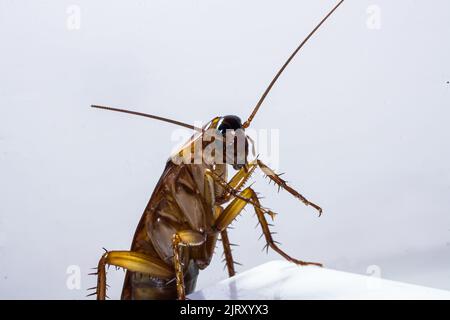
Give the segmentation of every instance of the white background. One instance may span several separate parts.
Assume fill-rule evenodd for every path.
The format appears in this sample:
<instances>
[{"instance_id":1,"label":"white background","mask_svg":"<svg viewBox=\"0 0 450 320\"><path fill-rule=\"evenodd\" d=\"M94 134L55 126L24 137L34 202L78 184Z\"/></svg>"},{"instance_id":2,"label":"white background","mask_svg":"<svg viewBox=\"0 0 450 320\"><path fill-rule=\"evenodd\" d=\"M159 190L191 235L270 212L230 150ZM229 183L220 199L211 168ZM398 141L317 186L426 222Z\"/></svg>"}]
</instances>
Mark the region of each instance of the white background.
<instances>
[{"instance_id":1,"label":"white background","mask_svg":"<svg viewBox=\"0 0 450 320\"><path fill-rule=\"evenodd\" d=\"M138 221L174 145L171 136L176 127L160 122L88 108L93 103L124 107L190 122L207 121L217 115L236 114L245 119L280 65L336 1L162 1L0 1L0 298L35 298L84 299L87 288L95 285L95 278L87 275L103 253L102 249L128 249ZM450 151L449 147L450 65L450 5L448 1L347 1L307 45L282 76L255 119L253 129L280 129L279 166L293 186L324 207L324 215L319 219L314 212L256 175L254 187L266 197L263 203L278 212L275 231L285 250L298 258L322 262L328 267L450 290ZM261 252L264 242L257 240L261 232L253 228L257 220L249 209L237 222L229 237L240 246L234 252L241 271L279 257ZM226 277L219 248L211 266L199 275L199 288ZM68 266L80 266L82 288L71 290L66 286ZM123 272L109 272L110 297L119 298ZM370 29L368 6L377 4L381 14L381 29ZM80 29L73 29L73 8L80 8Z\"/></svg>"}]
</instances>

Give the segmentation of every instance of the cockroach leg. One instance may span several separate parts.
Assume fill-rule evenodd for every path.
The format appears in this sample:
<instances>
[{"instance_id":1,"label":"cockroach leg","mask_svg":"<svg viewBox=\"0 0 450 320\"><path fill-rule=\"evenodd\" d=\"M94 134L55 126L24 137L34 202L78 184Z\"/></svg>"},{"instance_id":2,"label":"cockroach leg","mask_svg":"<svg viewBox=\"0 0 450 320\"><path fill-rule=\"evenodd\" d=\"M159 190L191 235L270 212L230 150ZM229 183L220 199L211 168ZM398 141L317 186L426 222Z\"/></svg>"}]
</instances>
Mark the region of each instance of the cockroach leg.
<instances>
[{"instance_id":1,"label":"cockroach leg","mask_svg":"<svg viewBox=\"0 0 450 320\"><path fill-rule=\"evenodd\" d=\"M306 265L311 265L322 266L322 264L313 262L307 262L303 261L293 258L287 254L277 246L276 241L274 241L266 219L264 214L256 205L254 208L260 224L266 241L266 246L271 248L287 260L297 264L305 266ZM259 200L255 192L252 189L252 199L254 202L259 204Z\"/></svg>"},{"instance_id":2,"label":"cockroach leg","mask_svg":"<svg viewBox=\"0 0 450 320\"><path fill-rule=\"evenodd\" d=\"M240 169L238 171L230 180L228 183L229 187L234 189L237 191L241 191L242 187L244 186L251 176L255 170L257 166L257 161L255 160L250 162Z\"/></svg>"},{"instance_id":3,"label":"cockroach leg","mask_svg":"<svg viewBox=\"0 0 450 320\"><path fill-rule=\"evenodd\" d=\"M250 188L245 188L241 193L234 195L235 197L231 202L222 212L217 218L214 225L213 229L221 232L227 228L243 210L245 206L249 203L254 203L251 199L252 192Z\"/></svg>"},{"instance_id":4,"label":"cockroach leg","mask_svg":"<svg viewBox=\"0 0 450 320\"><path fill-rule=\"evenodd\" d=\"M222 197L216 200L219 204L223 204L231 200L233 196L241 191L252 175L257 167L257 163L256 160L245 165L245 166L238 170L236 174L231 178L229 182L225 181L223 178L209 170L205 171L205 176L210 178L220 184L226 191Z\"/></svg>"},{"instance_id":5,"label":"cockroach leg","mask_svg":"<svg viewBox=\"0 0 450 320\"><path fill-rule=\"evenodd\" d=\"M97 270L97 288L96 292L97 296L97 300L105 300L106 294L106 266L112 266L121 267L130 271L135 272L143 273L153 277L169 280L175 276L174 271L165 263L160 259L136 252L128 251L111 251L104 253L99 262Z\"/></svg>"},{"instance_id":6,"label":"cockroach leg","mask_svg":"<svg viewBox=\"0 0 450 320\"><path fill-rule=\"evenodd\" d=\"M185 300L186 298L184 280L184 274L182 261L181 256L181 250L184 246L188 247L201 245L205 243L206 239L205 235L195 231L189 230L183 230L185 231L180 231L174 234L172 238L173 255L174 269L175 267L176 284L178 300Z\"/></svg>"},{"instance_id":7,"label":"cockroach leg","mask_svg":"<svg viewBox=\"0 0 450 320\"><path fill-rule=\"evenodd\" d=\"M294 189L288 185L286 181L281 178L280 175L276 174L274 170L273 170L263 163L258 159L259 160L256 160L259 167L268 178L275 183L281 188L285 190L304 203L306 206L310 206L314 208L319 212L319 217L322 213L322 208L306 199L306 198Z\"/></svg>"},{"instance_id":8,"label":"cockroach leg","mask_svg":"<svg viewBox=\"0 0 450 320\"><path fill-rule=\"evenodd\" d=\"M265 213L270 215L272 217L276 214L272 211L266 208L262 207L258 204L254 203L252 199L250 197L246 197L245 194L247 193L246 190L240 192L237 190L233 188L225 181L220 177L213 172L209 170L205 170L205 175L208 175L214 179L220 186L226 190L229 194L226 198L227 202L233 198L242 200L246 203L252 204L254 206L258 206L260 210L261 210ZM217 220L216 223L215 227L217 227ZM221 229L217 231L221 231L223 229ZM226 225L225 227L229 224L224 224ZM234 218L230 221L231 224L231 222ZM220 215L223 215L223 211L222 214Z\"/></svg>"},{"instance_id":9,"label":"cockroach leg","mask_svg":"<svg viewBox=\"0 0 450 320\"><path fill-rule=\"evenodd\" d=\"M273 239L266 219L256 192L252 188L248 187L239 194L242 199L237 197L226 207L216 221L215 228L222 232L241 212L247 204L252 204L255 210L267 243L267 247L271 248L287 260L300 265L314 265L321 266L321 263L305 262L291 257L278 247ZM252 201L245 201L249 199Z\"/></svg>"},{"instance_id":10,"label":"cockroach leg","mask_svg":"<svg viewBox=\"0 0 450 320\"><path fill-rule=\"evenodd\" d=\"M184 277L183 272L183 268L181 260L181 251L180 253L181 248L180 246L181 240L179 235L178 234L174 234L172 242L173 246L174 255L173 259L174 259L175 272L176 276L176 283L177 295L179 300L184 300L186 299L185 290Z\"/></svg>"},{"instance_id":11,"label":"cockroach leg","mask_svg":"<svg viewBox=\"0 0 450 320\"><path fill-rule=\"evenodd\" d=\"M221 233L221 238L223 246L224 253L225 259L226 264L229 276L230 277L234 276L236 274L234 266L234 262L232 254L231 245L228 237L228 233L226 229L224 229Z\"/></svg>"}]
</instances>

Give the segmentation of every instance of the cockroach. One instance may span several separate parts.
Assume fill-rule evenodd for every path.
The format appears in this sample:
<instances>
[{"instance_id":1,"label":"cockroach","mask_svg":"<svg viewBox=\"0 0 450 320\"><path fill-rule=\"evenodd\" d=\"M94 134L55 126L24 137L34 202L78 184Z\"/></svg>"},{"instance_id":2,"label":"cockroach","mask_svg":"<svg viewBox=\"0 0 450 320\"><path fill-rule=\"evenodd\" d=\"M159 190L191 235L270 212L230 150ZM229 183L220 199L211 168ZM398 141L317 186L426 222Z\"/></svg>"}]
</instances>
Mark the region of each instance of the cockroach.
<instances>
[{"instance_id":1,"label":"cockroach","mask_svg":"<svg viewBox=\"0 0 450 320\"><path fill-rule=\"evenodd\" d=\"M125 277L121 299L183 299L194 290L199 272L210 264L219 234L223 245L225 260L229 276L235 275L234 261L227 232L228 227L248 204L253 207L265 238L267 251L269 247L286 259L298 265L312 265L321 266L321 263L307 262L296 259L281 250L272 236L266 216L274 217L274 212L262 206L259 197L252 187L244 187L257 167L273 182L308 206L314 207L321 215L323 209L305 198L258 158L251 161L247 160L251 140L245 133L274 84L290 62L310 38L343 2L342 0L329 12L298 46L279 70L264 92L246 121L242 123L239 117L232 115L216 117L201 128L196 127L182 122L144 113L96 105L92 107L142 116L167 122L194 130L195 134L176 154L167 161L165 169L146 207L138 225L129 251L106 251L102 256L96 269L97 281L96 291L92 295L97 295L97 299L104 300L106 296L106 266L115 266L127 270ZM205 135L214 135L214 151L208 156L203 155L198 159L194 159L197 147L204 152L212 146L206 142ZM227 181L227 165L232 166L237 172L231 179ZM186 161L174 161L182 159Z\"/></svg>"}]
</instances>

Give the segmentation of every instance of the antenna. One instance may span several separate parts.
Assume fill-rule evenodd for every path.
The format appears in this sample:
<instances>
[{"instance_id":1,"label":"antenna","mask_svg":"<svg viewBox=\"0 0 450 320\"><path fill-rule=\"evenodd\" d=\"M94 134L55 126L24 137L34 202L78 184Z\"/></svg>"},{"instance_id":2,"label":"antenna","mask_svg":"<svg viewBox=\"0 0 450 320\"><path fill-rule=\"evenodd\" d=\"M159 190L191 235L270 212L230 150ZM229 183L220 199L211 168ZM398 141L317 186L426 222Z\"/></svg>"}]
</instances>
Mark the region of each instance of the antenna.
<instances>
[{"instance_id":1,"label":"antenna","mask_svg":"<svg viewBox=\"0 0 450 320\"><path fill-rule=\"evenodd\" d=\"M104 109L105 110L120 112L130 114L141 116L149 118L166 122L180 126L184 127L201 132L203 132L203 130L202 129L179 121L166 118L149 114L123 109L109 107L105 106L95 105L91 105L92 108Z\"/></svg>"},{"instance_id":2,"label":"antenna","mask_svg":"<svg viewBox=\"0 0 450 320\"><path fill-rule=\"evenodd\" d=\"M321 26L345 0L341 0L320 22L309 34L294 51L284 64L279 70L266 89L256 105L253 111L246 122L242 125L245 128L249 127L251 122L255 116L266 97L279 77L291 61L312 36Z\"/></svg>"}]
</instances>

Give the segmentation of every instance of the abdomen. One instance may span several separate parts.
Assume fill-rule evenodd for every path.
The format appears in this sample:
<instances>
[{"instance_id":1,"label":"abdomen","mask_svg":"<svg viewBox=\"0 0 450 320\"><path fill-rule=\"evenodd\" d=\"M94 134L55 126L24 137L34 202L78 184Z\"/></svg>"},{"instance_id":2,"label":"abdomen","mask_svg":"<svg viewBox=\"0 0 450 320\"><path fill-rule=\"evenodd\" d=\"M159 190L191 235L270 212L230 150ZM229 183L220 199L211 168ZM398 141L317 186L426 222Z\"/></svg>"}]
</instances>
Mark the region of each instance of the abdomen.
<instances>
[{"instance_id":1,"label":"abdomen","mask_svg":"<svg viewBox=\"0 0 450 320\"><path fill-rule=\"evenodd\" d=\"M157 257L174 269L173 263L172 236L177 232L183 230L191 230L203 232L208 229L207 224L212 220L213 208L204 208L201 196L203 190L198 190L198 180L203 170L200 166L194 168L184 165L176 165L169 163L156 187L139 223L132 243L131 251L140 252L153 257ZM177 294L175 276L170 282L150 277L144 274L127 271L122 292L122 299L177 299ZM194 290L200 268L204 268L209 263L215 243L216 235L207 236L208 240L203 246L196 248L182 248L182 261L187 266L184 273L185 290L187 295Z\"/></svg>"}]
</instances>

